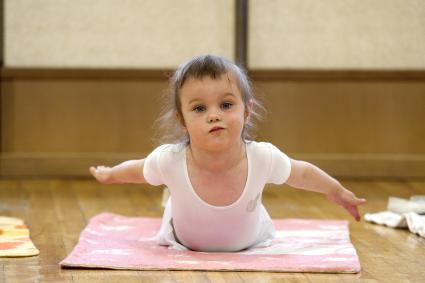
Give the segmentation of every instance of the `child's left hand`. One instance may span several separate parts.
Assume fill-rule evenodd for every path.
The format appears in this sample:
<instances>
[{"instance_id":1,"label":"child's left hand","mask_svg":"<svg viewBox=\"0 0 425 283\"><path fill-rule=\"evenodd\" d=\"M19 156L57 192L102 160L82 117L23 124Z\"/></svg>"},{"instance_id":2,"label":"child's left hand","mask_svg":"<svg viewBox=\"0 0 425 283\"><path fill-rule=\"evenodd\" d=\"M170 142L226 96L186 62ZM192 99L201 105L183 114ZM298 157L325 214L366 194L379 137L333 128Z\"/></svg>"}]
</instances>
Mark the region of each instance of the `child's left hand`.
<instances>
[{"instance_id":1,"label":"child's left hand","mask_svg":"<svg viewBox=\"0 0 425 283\"><path fill-rule=\"evenodd\" d=\"M327 195L327 198L332 201L343 207L345 209L358 221L360 221L360 215L358 210L358 206L363 204L367 201L366 200L362 198L362 199L357 198L352 192L344 188L342 188L335 193L331 193Z\"/></svg>"}]
</instances>

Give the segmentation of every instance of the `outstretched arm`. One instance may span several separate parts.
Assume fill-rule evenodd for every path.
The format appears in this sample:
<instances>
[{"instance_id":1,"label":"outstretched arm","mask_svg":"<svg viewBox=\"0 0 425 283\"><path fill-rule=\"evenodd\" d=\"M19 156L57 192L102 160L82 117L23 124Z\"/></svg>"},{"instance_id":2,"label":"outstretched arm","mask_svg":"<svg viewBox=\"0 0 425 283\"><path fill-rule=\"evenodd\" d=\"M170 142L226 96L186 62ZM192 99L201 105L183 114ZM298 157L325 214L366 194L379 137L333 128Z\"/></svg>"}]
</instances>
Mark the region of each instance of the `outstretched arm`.
<instances>
[{"instance_id":1,"label":"outstretched arm","mask_svg":"<svg viewBox=\"0 0 425 283\"><path fill-rule=\"evenodd\" d=\"M127 183L147 183L143 175L143 170L145 158L140 160L132 160L126 161L113 167L98 166L96 167L90 167L89 171L100 183L104 184Z\"/></svg>"},{"instance_id":2,"label":"outstretched arm","mask_svg":"<svg viewBox=\"0 0 425 283\"><path fill-rule=\"evenodd\" d=\"M327 174L319 168L307 162L295 160L291 159L291 174L287 181L287 184L293 187L310 191L319 192L325 194L328 199L338 204L344 208L358 221L360 220L360 215L358 210L358 206L364 204L367 200L357 198L353 193L342 186L338 181Z\"/></svg>"}]
</instances>

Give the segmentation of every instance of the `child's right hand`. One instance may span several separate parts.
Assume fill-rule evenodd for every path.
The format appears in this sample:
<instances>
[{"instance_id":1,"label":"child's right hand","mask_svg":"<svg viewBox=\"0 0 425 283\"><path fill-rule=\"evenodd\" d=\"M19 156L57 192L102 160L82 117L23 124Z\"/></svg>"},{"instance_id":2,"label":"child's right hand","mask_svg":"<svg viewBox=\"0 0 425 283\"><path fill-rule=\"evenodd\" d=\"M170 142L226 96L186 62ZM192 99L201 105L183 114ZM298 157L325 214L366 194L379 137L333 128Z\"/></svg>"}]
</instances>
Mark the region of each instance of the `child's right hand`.
<instances>
[{"instance_id":1,"label":"child's right hand","mask_svg":"<svg viewBox=\"0 0 425 283\"><path fill-rule=\"evenodd\" d=\"M113 183L112 174L112 168L104 166L99 166L95 167L91 166L89 170L91 174L95 177L97 181L103 184L109 184Z\"/></svg>"}]
</instances>

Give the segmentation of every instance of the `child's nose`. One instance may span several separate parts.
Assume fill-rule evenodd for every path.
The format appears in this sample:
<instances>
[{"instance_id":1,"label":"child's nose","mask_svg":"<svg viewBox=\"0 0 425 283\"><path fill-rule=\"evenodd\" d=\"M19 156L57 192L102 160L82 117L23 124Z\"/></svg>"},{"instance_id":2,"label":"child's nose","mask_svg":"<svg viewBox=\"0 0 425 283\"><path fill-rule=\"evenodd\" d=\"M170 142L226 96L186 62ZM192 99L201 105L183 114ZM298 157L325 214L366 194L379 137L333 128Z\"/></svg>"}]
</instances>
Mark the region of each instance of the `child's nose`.
<instances>
[{"instance_id":1,"label":"child's nose","mask_svg":"<svg viewBox=\"0 0 425 283\"><path fill-rule=\"evenodd\" d=\"M208 122L211 123L221 121L221 117L217 114L213 113L209 115L208 118Z\"/></svg>"}]
</instances>

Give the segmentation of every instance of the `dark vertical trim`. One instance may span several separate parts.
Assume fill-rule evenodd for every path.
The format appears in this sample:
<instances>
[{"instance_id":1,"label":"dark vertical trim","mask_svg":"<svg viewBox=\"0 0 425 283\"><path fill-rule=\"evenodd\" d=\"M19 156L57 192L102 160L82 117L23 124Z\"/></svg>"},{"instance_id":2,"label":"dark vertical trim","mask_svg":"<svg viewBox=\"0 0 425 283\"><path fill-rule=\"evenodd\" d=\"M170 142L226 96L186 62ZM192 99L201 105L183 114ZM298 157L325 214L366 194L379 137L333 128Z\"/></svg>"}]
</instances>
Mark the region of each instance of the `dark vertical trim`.
<instances>
[{"instance_id":1,"label":"dark vertical trim","mask_svg":"<svg viewBox=\"0 0 425 283\"><path fill-rule=\"evenodd\" d=\"M5 14L4 4L4 0L0 0L0 68L4 66L4 39L5 33L4 29L5 25L4 23L5 19L4 12Z\"/></svg>"},{"instance_id":2,"label":"dark vertical trim","mask_svg":"<svg viewBox=\"0 0 425 283\"><path fill-rule=\"evenodd\" d=\"M0 0L0 155L2 154L3 142L3 134L2 130L3 130L2 124L3 122L2 105L4 84L3 82L4 80L2 75L3 71L4 63L4 56L5 52L4 49L5 23L4 24L5 19L5 15L4 1L6 0ZM0 166L0 171L2 170L1 167L1 163Z\"/></svg>"},{"instance_id":3,"label":"dark vertical trim","mask_svg":"<svg viewBox=\"0 0 425 283\"><path fill-rule=\"evenodd\" d=\"M247 68L247 39L248 33L247 35L248 13L248 0L236 0L236 15L235 19L236 23L235 28L235 60L238 65L242 67Z\"/></svg>"}]
</instances>

